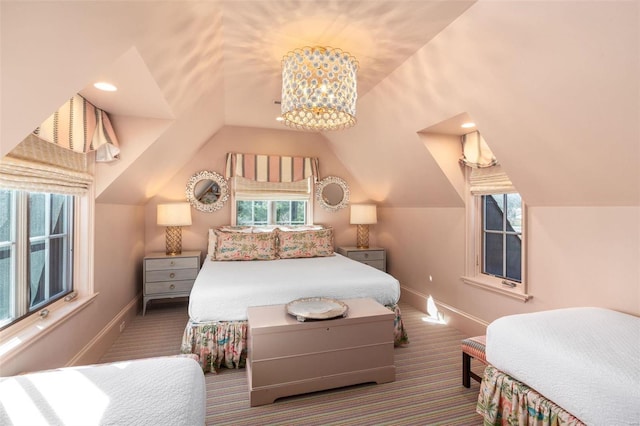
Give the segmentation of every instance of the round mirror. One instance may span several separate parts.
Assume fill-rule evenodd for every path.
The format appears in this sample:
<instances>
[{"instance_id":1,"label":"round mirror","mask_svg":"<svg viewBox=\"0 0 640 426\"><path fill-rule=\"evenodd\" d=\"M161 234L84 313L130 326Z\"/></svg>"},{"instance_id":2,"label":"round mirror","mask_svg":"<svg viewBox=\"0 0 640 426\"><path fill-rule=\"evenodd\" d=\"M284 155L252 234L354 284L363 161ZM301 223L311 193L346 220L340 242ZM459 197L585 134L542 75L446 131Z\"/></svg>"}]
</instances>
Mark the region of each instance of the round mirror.
<instances>
[{"instance_id":1,"label":"round mirror","mask_svg":"<svg viewBox=\"0 0 640 426\"><path fill-rule=\"evenodd\" d=\"M219 210L229 198L227 181L219 174L215 172L206 171L202 171L195 174L189 179L186 190L187 199L193 207L200 211L211 212Z\"/></svg>"},{"instance_id":2,"label":"round mirror","mask_svg":"<svg viewBox=\"0 0 640 426\"><path fill-rule=\"evenodd\" d=\"M349 189L347 184L343 179L333 176L329 176L316 183L316 198L322 207L331 211L335 211L347 207L349 200Z\"/></svg>"}]
</instances>

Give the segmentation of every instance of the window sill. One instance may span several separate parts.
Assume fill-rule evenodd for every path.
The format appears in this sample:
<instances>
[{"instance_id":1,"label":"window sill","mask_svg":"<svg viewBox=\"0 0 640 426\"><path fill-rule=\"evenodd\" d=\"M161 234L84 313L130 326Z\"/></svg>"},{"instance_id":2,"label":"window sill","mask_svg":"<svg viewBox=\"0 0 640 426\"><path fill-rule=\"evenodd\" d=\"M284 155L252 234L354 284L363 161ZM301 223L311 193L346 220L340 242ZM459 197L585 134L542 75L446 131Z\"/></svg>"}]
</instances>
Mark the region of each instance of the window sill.
<instances>
[{"instance_id":1,"label":"window sill","mask_svg":"<svg viewBox=\"0 0 640 426\"><path fill-rule=\"evenodd\" d=\"M511 289L502 287L489 280L484 280L478 277L462 276L461 280L467 284L509 297L514 299L519 300L525 303L534 297L530 295Z\"/></svg>"},{"instance_id":2,"label":"window sill","mask_svg":"<svg viewBox=\"0 0 640 426\"><path fill-rule=\"evenodd\" d=\"M95 300L96 297L99 293L81 296L68 302L63 299L58 301L47 307L49 313L45 318L41 318L37 312L2 331L0 334L0 364L9 360L49 333L80 312Z\"/></svg>"}]
</instances>

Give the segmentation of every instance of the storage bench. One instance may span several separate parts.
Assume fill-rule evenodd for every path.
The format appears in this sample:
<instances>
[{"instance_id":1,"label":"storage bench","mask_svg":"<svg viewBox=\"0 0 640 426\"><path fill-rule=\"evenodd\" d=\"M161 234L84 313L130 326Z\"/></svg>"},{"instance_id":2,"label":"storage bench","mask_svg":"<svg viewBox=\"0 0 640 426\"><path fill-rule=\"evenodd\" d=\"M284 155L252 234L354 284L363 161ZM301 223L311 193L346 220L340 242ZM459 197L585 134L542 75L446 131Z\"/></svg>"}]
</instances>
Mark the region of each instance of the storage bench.
<instances>
[{"instance_id":1,"label":"storage bench","mask_svg":"<svg viewBox=\"0 0 640 426\"><path fill-rule=\"evenodd\" d=\"M482 335L463 339L461 344L462 352L462 374L463 386L469 388L470 386L470 379L472 378L480 383L482 378L471 370L471 359L474 358L486 365L487 364L485 351L486 343L486 336Z\"/></svg>"},{"instance_id":2,"label":"storage bench","mask_svg":"<svg viewBox=\"0 0 640 426\"><path fill-rule=\"evenodd\" d=\"M369 382L385 383L395 380L393 329L395 313L372 299L361 298L342 300L348 307L347 317L317 321L309 320L300 322L286 312L285 305L249 307L247 313L249 323L247 370L251 407L271 403L280 397Z\"/></svg>"}]
</instances>

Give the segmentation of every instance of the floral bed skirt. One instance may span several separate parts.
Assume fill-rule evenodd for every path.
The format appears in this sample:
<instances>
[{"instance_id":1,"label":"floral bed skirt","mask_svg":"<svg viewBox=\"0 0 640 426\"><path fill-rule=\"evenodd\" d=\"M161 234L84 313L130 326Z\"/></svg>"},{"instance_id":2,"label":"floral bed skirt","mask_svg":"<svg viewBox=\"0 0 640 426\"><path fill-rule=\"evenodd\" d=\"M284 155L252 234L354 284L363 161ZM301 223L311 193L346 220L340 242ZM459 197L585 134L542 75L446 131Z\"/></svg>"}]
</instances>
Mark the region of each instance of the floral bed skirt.
<instances>
[{"instance_id":1,"label":"floral bed skirt","mask_svg":"<svg viewBox=\"0 0 640 426\"><path fill-rule=\"evenodd\" d=\"M567 425L574 426L585 424L554 403L545 398L539 393L490 365L486 367L480 389L476 410L484 419L484 425L520 425L553 426Z\"/></svg>"},{"instance_id":2,"label":"floral bed skirt","mask_svg":"<svg viewBox=\"0 0 640 426\"><path fill-rule=\"evenodd\" d=\"M184 333L181 346L181 353L198 355L200 364L204 372L214 372L221 367L232 368L242 368L246 366L247 344L247 321L238 321L199 323L189 320ZM395 312L394 331L394 342L396 346L408 343L408 337L403 325L400 308L396 305L386 307Z\"/></svg>"}]
</instances>

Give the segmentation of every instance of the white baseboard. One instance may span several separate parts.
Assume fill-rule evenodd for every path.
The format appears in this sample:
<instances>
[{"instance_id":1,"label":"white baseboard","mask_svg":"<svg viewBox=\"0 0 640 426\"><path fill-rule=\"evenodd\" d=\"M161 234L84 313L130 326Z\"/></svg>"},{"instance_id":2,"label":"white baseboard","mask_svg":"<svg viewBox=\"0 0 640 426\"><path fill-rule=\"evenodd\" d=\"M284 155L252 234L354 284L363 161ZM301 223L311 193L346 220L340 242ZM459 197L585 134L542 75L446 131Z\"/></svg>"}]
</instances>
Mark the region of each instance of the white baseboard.
<instances>
[{"instance_id":1,"label":"white baseboard","mask_svg":"<svg viewBox=\"0 0 640 426\"><path fill-rule=\"evenodd\" d=\"M124 320L125 325L130 323L137 314L138 307L140 302L141 296L137 295L134 299L127 304L91 341L66 364L66 366L84 365L97 363L104 354L115 341L121 332L120 326Z\"/></svg>"},{"instance_id":2,"label":"white baseboard","mask_svg":"<svg viewBox=\"0 0 640 426\"><path fill-rule=\"evenodd\" d=\"M443 312L445 316L445 322L449 325L461 331L466 335L473 336L486 334L486 328L490 323L450 305L441 302L434 298L434 301L439 311ZM401 300L421 311L426 313L426 309L428 296L420 292L413 289L401 286Z\"/></svg>"}]
</instances>

